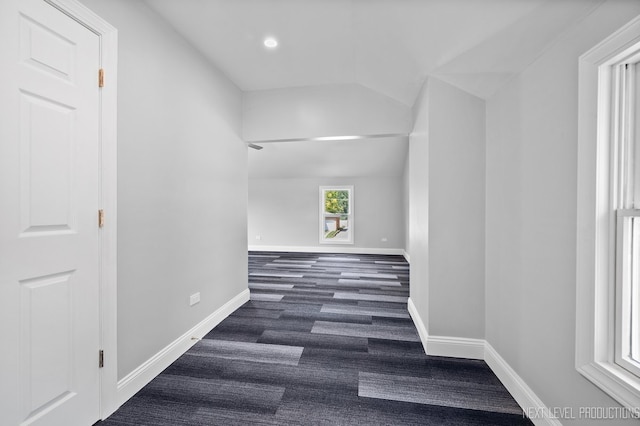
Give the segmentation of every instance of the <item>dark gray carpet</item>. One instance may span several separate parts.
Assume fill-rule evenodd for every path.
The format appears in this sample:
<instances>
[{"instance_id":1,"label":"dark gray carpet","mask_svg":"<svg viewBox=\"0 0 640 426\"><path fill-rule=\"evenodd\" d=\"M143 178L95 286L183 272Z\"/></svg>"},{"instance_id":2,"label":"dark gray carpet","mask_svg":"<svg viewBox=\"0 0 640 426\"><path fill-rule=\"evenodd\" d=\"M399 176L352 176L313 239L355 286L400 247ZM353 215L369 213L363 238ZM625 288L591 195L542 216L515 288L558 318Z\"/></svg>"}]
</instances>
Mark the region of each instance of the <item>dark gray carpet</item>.
<instances>
[{"instance_id":1,"label":"dark gray carpet","mask_svg":"<svg viewBox=\"0 0 640 426\"><path fill-rule=\"evenodd\" d=\"M409 267L401 256L304 254L255 252L249 254L249 276L251 300L241 307L100 425L176 425L503 425L532 424L486 364L482 361L426 356L407 310Z\"/></svg>"}]
</instances>

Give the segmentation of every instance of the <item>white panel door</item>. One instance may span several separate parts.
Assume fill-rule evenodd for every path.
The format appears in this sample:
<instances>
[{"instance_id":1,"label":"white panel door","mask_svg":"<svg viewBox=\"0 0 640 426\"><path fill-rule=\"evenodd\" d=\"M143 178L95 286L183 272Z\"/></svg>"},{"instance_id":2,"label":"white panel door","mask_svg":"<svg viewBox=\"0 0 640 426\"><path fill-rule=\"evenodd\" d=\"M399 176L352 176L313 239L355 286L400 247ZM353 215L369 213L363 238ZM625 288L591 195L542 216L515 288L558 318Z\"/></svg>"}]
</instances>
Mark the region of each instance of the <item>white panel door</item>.
<instances>
[{"instance_id":1,"label":"white panel door","mask_svg":"<svg viewBox=\"0 0 640 426\"><path fill-rule=\"evenodd\" d=\"M99 419L99 254L97 221L99 177L99 36L42 0L0 0L0 425L91 425Z\"/></svg>"}]
</instances>

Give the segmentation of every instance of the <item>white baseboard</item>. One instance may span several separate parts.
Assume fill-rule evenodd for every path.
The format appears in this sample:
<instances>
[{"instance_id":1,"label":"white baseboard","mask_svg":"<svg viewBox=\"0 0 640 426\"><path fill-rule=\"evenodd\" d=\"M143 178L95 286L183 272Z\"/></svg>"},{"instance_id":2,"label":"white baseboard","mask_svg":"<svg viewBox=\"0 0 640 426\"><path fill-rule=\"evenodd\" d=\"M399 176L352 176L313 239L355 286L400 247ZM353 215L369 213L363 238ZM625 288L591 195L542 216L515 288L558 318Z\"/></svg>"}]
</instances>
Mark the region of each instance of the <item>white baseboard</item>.
<instances>
[{"instance_id":1,"label":"white baseboard","mask_svg":"<svg viewBox=\"0 0 640 426\"><path fill-rule=\"evenodd\" d=\"M193 337L200 339L229 315L250 299L249 289L246 289L233 298L198 324L150 358L122 379L118 381L117 389L118 397L118 404L121 405L134 395L197 342Z\"/></svg>"},{"instance_id":2,"label":"white baseboard","mask_svg":"<svg viewBox=\"0 0 640 426\"><path fill-rule=\"evenodd\" d=\"M427 343L427 350L427 355L484 360L485 341L481 339L455 337L441 336L429 336Z\"/></svg>"},{"instance_id":3,"label":"white baseboard","mask_svg":"<svg viewBox=\"0 0 640 426\"><path fill-rule=\"evenodd\" d=\"M418 312L411 298L408 299L408 310L417 329L426 354L434 356L441 356L458 358L479 359L484 359L485 345L485 341L481 339L441 336L429 336L426 326Z\"/></svg>"},{"instance_id":4,"label":"white baseboard","mask_svg":"<svg viewBox=\"0 0 640 426\"><path fill-rule=\"evenodd\" d=\"M410 254L405 250L404 249L402 254L406 261L410 264Z\"/></svg>"},{"instance_id":5,"label":"white baseboard","mask_svg":"<svg viewBox=\"0 0 640 426\"><path fill-rule=\"evenodd\" d=\"M534 392L489 343L485 341L485 351L484 360L514 398L526 414L531 414L531 421L537 426L560 426L563 424L556 418L551 416L551 412Z\"/></svg>"},{"instance_id":6,"label":"white baseboard","mask_svg":"<svg viewBox=\"0 0 640 426\"><path fill-rule=\"evenodd\" d=\"M247 250L252 251L285 252L323 253L341 254L340 253L393 255L403 255L405 250L397 248L365 248L329 246L278 246L256 245L250 245Z\"/></svg>"},{"instance_id":7,"label":"white baseboard","mask_svg":"<svg viewBox=\"0 0 640 426\"><path fill-rule=\"evenodd\" d=\"M428 353L426 344L428 340L428 334L426 326L416 308L411 298L408 298L408 311L417 329L425 353Z\"/></svg>"},{"instance_id":8,"label":"white baseboard","mask_svg":"<svg viewBox=\"0 0 640 426\"><path fill-rule=\"evenodd\" d=\"M561 422L556 418L552 416L552 412L546 407L542 401L515 371L486 340L441 336L430 336L425 324L410 297L408 303L408 310L416 327L426 354L430 355L484 360L527 415L530 415L532 422L537 426L561 426Z\"/></svg>"}]
</instances>

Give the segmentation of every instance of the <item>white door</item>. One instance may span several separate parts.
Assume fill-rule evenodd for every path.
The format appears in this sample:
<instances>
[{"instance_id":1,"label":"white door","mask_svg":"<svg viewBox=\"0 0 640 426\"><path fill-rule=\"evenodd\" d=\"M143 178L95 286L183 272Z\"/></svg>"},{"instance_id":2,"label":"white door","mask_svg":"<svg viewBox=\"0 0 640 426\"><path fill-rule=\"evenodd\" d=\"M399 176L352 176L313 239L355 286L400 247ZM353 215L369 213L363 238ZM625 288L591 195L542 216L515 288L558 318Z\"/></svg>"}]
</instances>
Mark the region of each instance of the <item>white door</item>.
<instances>
[{"instance_id":1,"label":"white door","mask_svg":"<svg viewBox=\"0 0 640 426\"><path fill-rule=\"evenodd\" d=\"M0 0L0 425L91 425L99 419L99 262L97 214L99 178L99 37L43 0Z\"/></svg>"}]
</instances>

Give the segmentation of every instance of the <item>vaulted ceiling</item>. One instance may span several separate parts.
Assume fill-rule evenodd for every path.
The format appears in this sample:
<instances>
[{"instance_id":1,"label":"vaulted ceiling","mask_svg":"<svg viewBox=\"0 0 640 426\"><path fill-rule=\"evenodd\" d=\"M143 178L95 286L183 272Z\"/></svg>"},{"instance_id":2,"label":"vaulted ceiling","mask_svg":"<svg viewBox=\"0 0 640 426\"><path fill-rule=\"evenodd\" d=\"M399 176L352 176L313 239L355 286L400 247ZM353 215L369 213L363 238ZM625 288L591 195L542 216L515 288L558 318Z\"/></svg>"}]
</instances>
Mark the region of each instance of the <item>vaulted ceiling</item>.
<instances>
[{"instance_id":1,"label":"vaulted ceiling","mask_svg":"<svg viewBox=\"0 0 640 426\"><path fill-rule=\"evenodd\" d=\"M481 98L490 98L502 84L531 64L552 43L601 4L604 0L179 0L144 0L244 92L297 87L348 84L357 84L412 107L426 77L434 76ZM406 137L389 140L340 142L341 162L330 155L337 147L308 142L267 145L263 151L249 150L250 176L266 177L388 175L401 176L407 146ZM266 49L262 41L269 36L278 39L279 45L274 49Z\"/></svg>"},{"instance_id":2,"label":"vaulted ceiling","mask_svg":"<svg viewBox=\"0 0 640 426\"><path fill-rule=\"evenodd\" d=\"M603 0L179 0L146 0L149 4L244 91L315 85L356 83L382 93L407 105L412 105L426 76L435 75L481 97L489 97L501 83L528 65L554 40L599 4ZM273 35L280 43L275 50L264 49L263 38Z\"/></svg>"}]
</instances>

